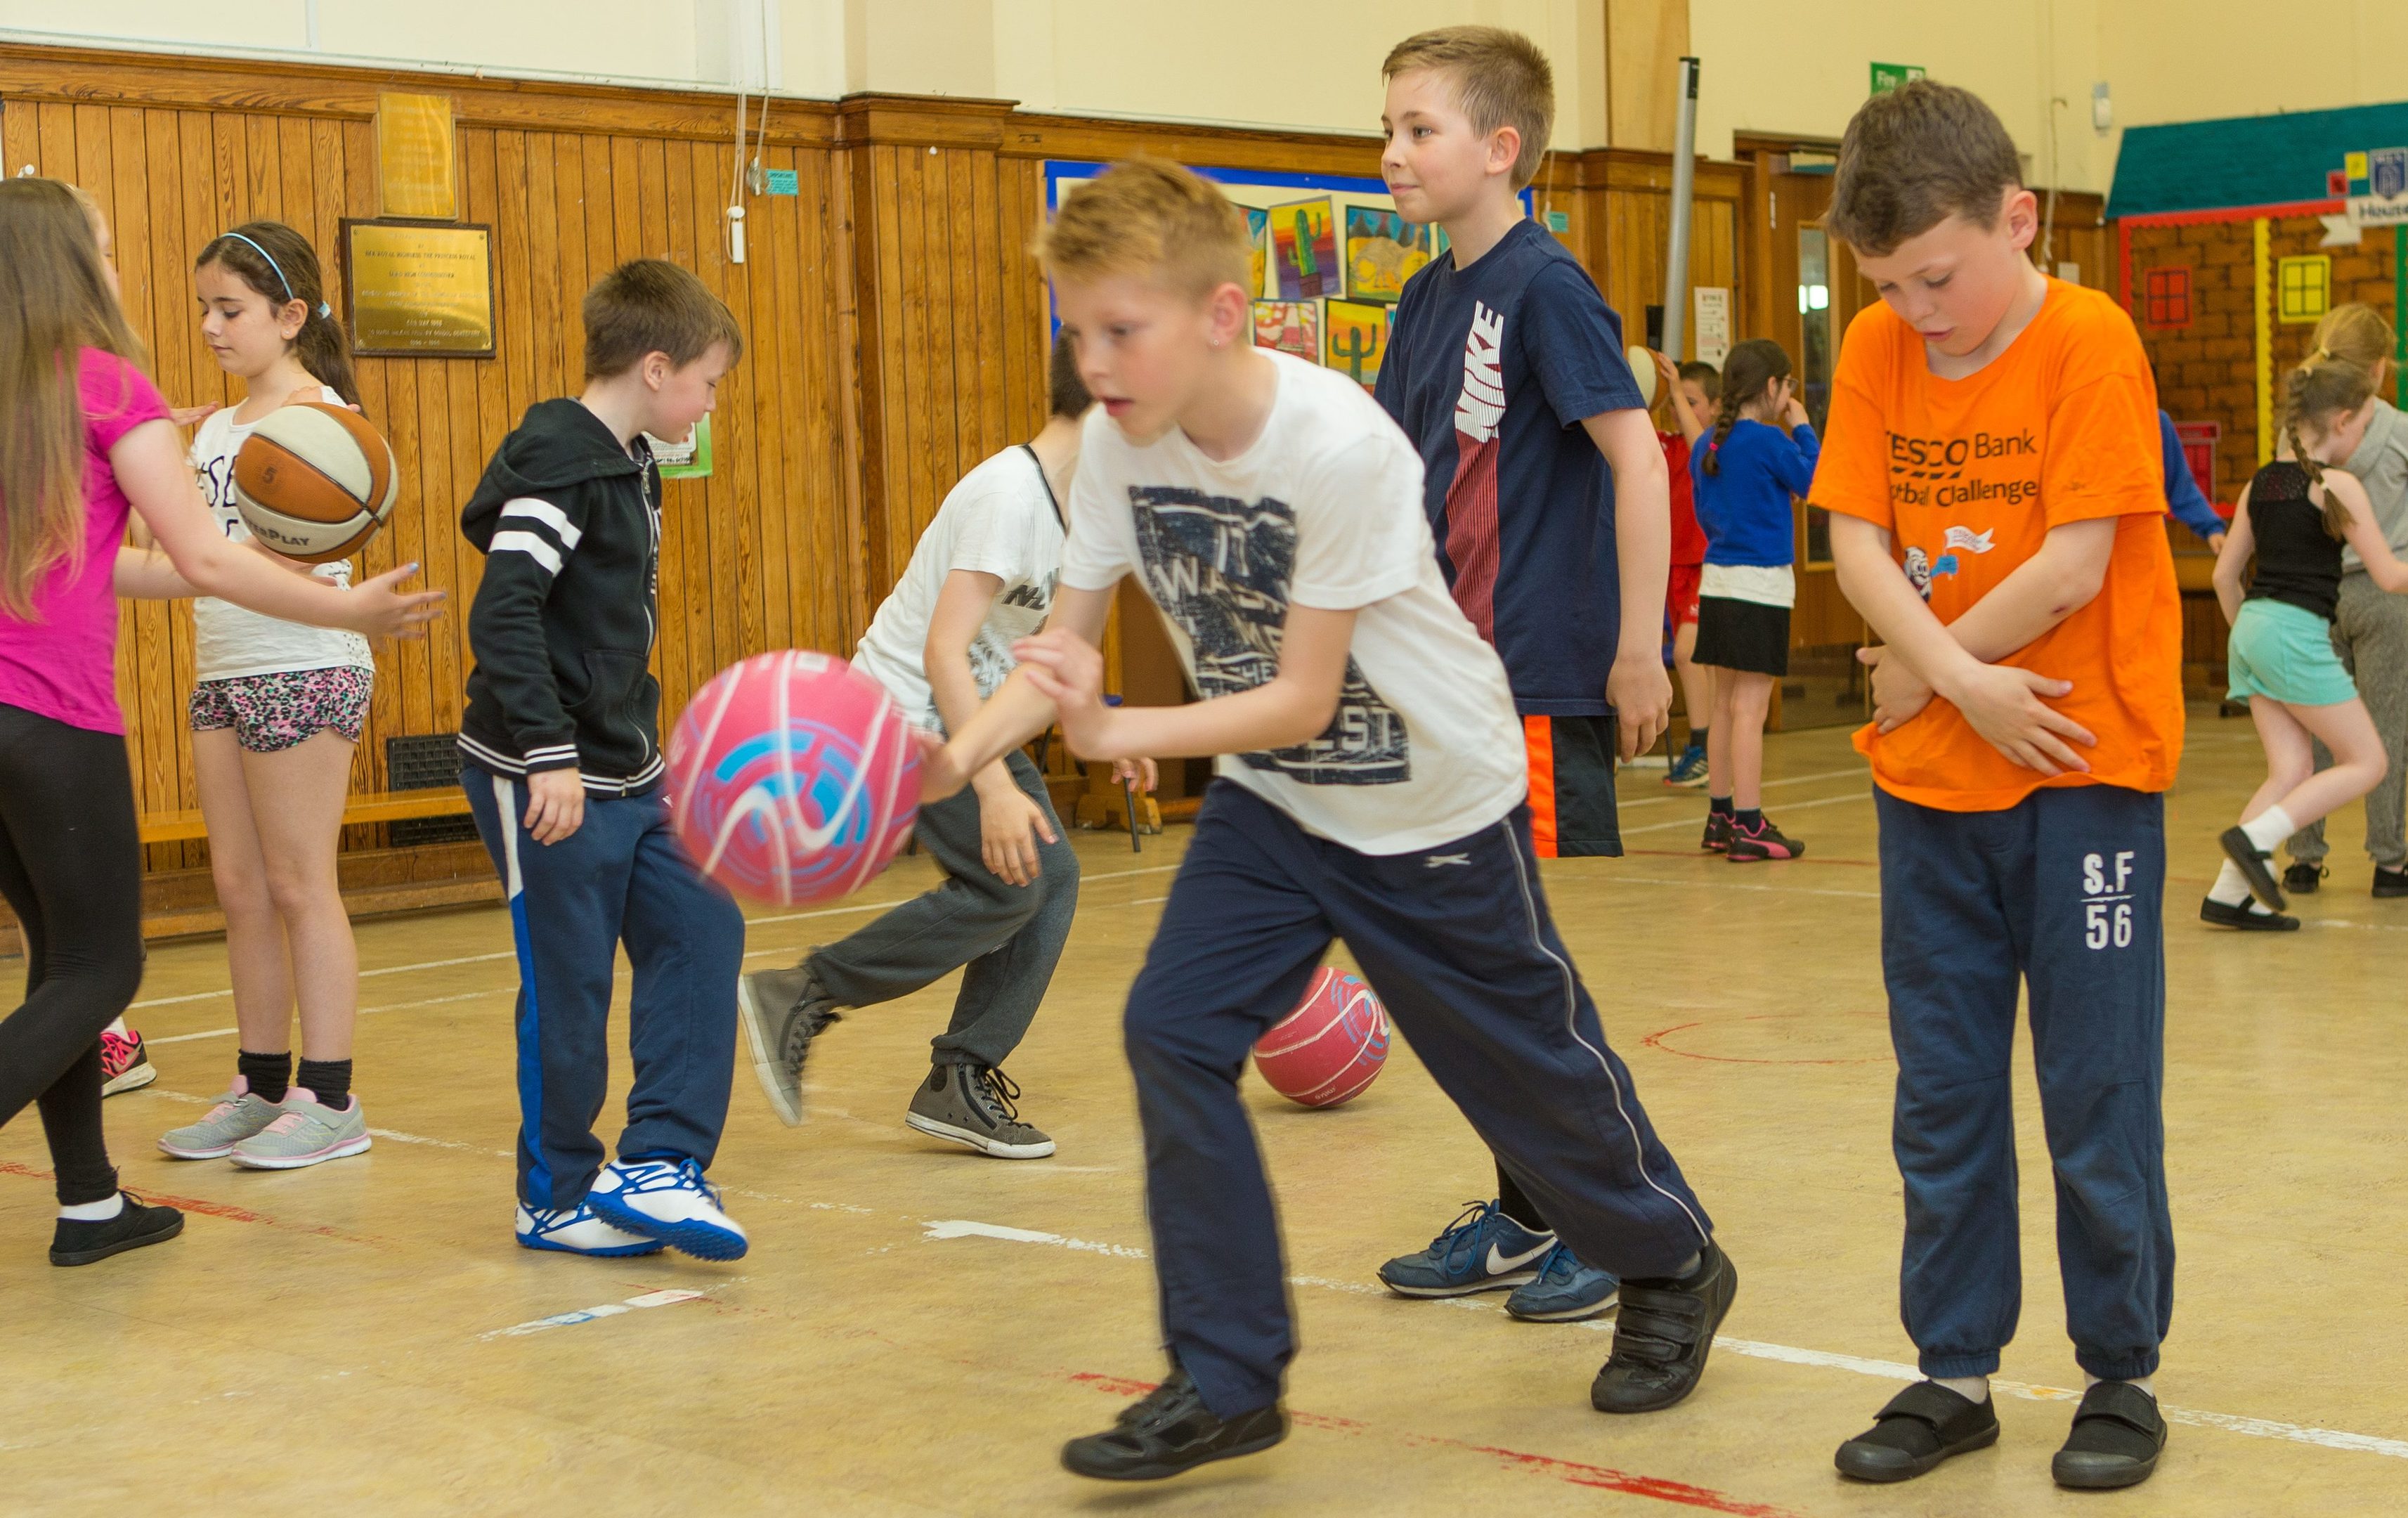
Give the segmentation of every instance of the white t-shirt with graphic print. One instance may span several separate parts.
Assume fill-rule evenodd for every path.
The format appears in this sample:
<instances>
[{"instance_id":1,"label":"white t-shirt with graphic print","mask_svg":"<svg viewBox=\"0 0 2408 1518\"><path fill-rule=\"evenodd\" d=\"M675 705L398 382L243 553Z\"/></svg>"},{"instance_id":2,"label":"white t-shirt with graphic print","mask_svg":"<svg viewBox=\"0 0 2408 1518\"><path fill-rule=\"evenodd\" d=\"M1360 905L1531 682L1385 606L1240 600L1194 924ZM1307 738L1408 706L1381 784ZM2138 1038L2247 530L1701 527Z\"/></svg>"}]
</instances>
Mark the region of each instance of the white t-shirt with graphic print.
<instances>
[{"instance_id":1,"label":"white t-shirt with graphic print","mask_svg":"<svg viewBox=\"0 0 2408 1518\"><path fill-rule=\"evenodd\" d=\"M375 664L368 641L356 633L280 620L206 595L194 601L196 682L347 666L372 671ZM233 407L213 412L199 424L188 458L211 513L230 540L240 543L252 538L237 509L232 480L235 458L258 423L236 422ZM313 576L343 589L351 585L351 563L342 559L312 569ZM344 405L339 394L323 386L318 398L330 405Z\"/></svg>"},{"instance_id":2,"label":"white t-shirt with graphic print","mask_svg":"<svg viewBox=\"0 0 2408 1518\"><path fill-rule=\"evenodd\" d=\"M1040 465L1029 449L1016 445L986 459L957 482L917 543L901 579L881 607L856 650L853 663L878 680L915 724L943 730L924 668L924 647L939 597L950 572L962 569L991 574L1004 581L968 652L981 697L991 696L1016 666L1010 651L1016 640L1039 631L1050 609L1064 537L1063 525Z\"/></svg>"},{"instance_id":3,"label":"white t-shirt with graphic print","mask_svg":"<svg viewBox=\"0 0 2408 1518\"><path fill-rule=\"evenodd\" d=\"M1136 446L1100 408L1087 418L1060 574L1063 585L1101 591L1133 571L1162 610L1197 690L1207 698L1257 687L1275 676L1289 605L1358 612L1337 714L1323 736L1289 749L1220 756L1216 772L1276 805L1309 831L1367 854L1399 854L1463 838L1504 818L1526 795L1526 748L1502 664L1447 592L1424 508L1422 460L1390 417L1350 378L1273 351L1259 351L1279 368L1274 404L1260 437L1236 459L1213 461L1175 426L1151 445Z\"/></svg>"}]
</instances>

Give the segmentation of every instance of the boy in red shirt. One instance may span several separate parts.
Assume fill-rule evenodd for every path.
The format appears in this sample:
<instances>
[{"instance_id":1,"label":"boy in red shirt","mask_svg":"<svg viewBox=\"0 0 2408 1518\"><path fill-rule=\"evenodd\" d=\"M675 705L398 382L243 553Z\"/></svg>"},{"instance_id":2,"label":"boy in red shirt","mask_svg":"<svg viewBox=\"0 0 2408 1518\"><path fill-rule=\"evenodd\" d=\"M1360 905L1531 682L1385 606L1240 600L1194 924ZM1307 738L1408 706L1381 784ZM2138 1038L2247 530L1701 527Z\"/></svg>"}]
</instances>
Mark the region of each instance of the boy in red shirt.
<instances>
[{"instance_id":1,"label":"boy in red shirt","mask_svg":"<svg viewBox=\"0 0 2408 1518\"><path fill-rule=\"evenodd\" d=\"M2164 800L2182 749L2181 612L2164 529L2154 386L2131 320L2104 295L2043 277L2028 257L2039 220L2012 140L1990 109L1966 90L1920 81L1862 106L1843 138L1828 221L1883 299L1851 322L1834 380L1828 432L1810 498L1828 510L1840 586L1885 645L1866 651L1877 709L1856 744L1871 760L1880 823L1884 965L1899 1071L1893 1135L1907 1206L1901 1312L1925 1374L1836 1453L1841 1470L1864 1481L1901 1481L1999 1439L1988 1389L2021 1302L2011 1067L2019 989L2028 988L2034 1064L2053 1170L2067 1324L2088 1385L2052 1472L2065 1487L2130 1486L2151 1474L2167 1435L2151 1382L2171 1317L2173 1250L2162 1155Z\"/></svg>"},{"instance_id":2,"label":"boy in red shirt","mask_svg":"<svg viewBox=\"0 0 2408 1518\"><path fill-rule=\"evenodd\" d=\"M1694 360L1675 366L1666 355L1652 351L1659 397L1676 423L1676 431L1656 430L1667 461L1670 501L1670 560L1666 612L1673 633L1673 667L1681 687L1689 729L1683 751L1670 759L1665 784L1694 789L1708 780L1707 721L1712 709L1710 679L1695 659L1703 564L1709 544L1696 516L1689 451L1716 422L1719 413L1720 374L1713 365Z\"/></svg>"}]
</instances>

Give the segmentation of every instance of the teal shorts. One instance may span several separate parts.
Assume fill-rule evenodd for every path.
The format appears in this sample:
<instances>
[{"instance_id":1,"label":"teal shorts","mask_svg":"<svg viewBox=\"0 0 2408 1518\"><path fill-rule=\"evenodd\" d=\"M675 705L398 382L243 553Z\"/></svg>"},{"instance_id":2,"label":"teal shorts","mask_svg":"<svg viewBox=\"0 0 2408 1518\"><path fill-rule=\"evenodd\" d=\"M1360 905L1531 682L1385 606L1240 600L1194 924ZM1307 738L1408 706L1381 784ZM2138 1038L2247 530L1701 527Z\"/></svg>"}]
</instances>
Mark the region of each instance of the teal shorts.
<instances>
[{"instance_id":1,"label":"teal shorts","mask_svg":"<svg viewBox=\"0 0 2408 1518\"><path fill-rule=\"evenodd\" d=\"M2254 695L2263 695L2290 706L2321 707L2355 700L2358 693L2331 641L2331 623L2299 606L2266 598L2246 599L2230 632L2228 649L2229 699L2244 703Z\"/></svg>"}]
</instances>

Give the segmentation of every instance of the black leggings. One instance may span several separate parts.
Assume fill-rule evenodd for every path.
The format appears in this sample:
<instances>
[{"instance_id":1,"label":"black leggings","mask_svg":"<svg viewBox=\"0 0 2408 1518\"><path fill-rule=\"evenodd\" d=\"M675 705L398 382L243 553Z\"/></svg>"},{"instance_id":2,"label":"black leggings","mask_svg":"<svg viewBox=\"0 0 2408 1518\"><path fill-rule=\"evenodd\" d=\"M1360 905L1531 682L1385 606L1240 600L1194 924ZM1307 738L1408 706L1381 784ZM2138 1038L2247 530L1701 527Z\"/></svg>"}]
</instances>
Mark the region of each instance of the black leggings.
<instances>
[{"instance_id":1,"label":"black leggings","mask_svg":"<svg viewBox=\"0 0 2408 1518\"><path fill-rule=\"evenodd\" d=\"M118 1179L107 1154L101 1115L103 1075L99 1034L132 1001L142 975L138 835L124 740L121 737L79 728L16 708L0 704L0 887L20 924L28 966L25 1003L0 1023L0 1125L37 1101L63 1206L103 1201L115 1194Z\"/></svg>"}]
</instances>

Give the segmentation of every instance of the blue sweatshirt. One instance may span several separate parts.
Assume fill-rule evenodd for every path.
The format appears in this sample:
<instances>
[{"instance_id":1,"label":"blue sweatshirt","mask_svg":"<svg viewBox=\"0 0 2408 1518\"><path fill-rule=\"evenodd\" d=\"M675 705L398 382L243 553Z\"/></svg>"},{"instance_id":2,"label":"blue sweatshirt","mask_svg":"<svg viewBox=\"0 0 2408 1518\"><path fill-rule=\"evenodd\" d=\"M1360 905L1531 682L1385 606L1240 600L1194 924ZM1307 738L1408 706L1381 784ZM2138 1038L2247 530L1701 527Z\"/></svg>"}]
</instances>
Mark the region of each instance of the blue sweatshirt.
<instances>
[{"instance_id":1,"label":"blue sweatshirt","mask_svg":"<svg viewBox=\"0 0 2408 1518\"><path fill-rule=\"evenodd\" d=\"M2162 408L2159 413L2163 469L2169 513L2202 539L2228 532L2229 525L2217 515L2200 490L2188 467L2184 449L2172 419Z\"/></svg>"},{"instance_id":2,"label":"blue sweatshirt","mask_svg":"<svg viewBox=\"0 0 2408 1518\"><path fill-rule=\"evenodd\" d=\"M1793 564L1795 540L1792 498L1809 493L1820 447L1812 427L1801 424L1787 436L1773 426L1742 418L1736 422L1718 450L1718 474L1706 473L1707 449L1693 450L1691 463L1697 517L1709 540L1707 565L1777 567Z\"/></svg>"}]
</instances>

